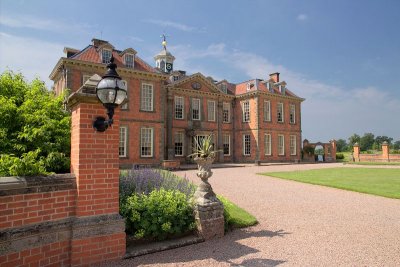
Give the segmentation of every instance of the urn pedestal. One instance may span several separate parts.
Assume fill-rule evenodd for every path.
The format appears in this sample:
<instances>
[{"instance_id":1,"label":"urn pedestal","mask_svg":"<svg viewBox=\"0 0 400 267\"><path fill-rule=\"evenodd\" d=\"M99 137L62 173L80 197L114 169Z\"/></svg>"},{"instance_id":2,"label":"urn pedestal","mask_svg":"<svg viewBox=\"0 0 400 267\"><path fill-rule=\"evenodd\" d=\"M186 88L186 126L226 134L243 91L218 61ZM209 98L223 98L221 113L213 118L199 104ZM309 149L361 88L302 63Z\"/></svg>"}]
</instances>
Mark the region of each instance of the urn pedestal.
<instances>
[{"instance_id":1,"label":"urn pedestal","mask_svg":"<svg viewBox=\"0 0 400 267\"><path fill-rule=\"evenodd\" d=\"M198 187L194 195L195 203L195 217L199 235L203 237L206 240L220 237L224 236L224 217L223 212L224 210L223 205L218 199L213 191L212 187L208 181L208 178L212 176L211 167L214 158L208 157L210 158L195 158L194 160L198 165L198 169L197 176L201 179L201 183Z\"/></svg>"}]
</instances>

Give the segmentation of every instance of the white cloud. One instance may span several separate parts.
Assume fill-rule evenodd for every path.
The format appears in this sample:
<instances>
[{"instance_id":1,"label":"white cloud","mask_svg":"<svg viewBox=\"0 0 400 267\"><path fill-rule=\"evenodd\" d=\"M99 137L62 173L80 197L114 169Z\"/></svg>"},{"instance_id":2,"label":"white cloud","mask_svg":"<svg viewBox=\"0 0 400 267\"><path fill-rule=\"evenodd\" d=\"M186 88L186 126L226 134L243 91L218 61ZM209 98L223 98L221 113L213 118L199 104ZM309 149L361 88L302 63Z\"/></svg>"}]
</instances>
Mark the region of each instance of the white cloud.
<instances>
[{"instance_id":1,"label":"white cloud","mask_svg":"<svg viewBox=\"0 0 400 267\"><path fill-rule=\"evenodd\" d=\"M302 21L304 21L308 19L308 16L305 14L300 14L297 16L297 20Z\"/></svg>"},{"instance_id":2,"label":"white cloud","mask_svg":"<svg viewBox=\"0 0 400 267\"><path fill-rule=\"evenodd\" d=\"M25 15L15 15L11 16L3 15L0 20L0 25L1 25L13 28L25 28L44 31L57 32L81 33L89 31L93 27L89 25L84 23L67 22L59 20L53 20L36 17Z\"/></svg>"},{"instance_id":3,"label":"white cloud","mask_svg":"<svg viewBox=\"0 0 400 267\"><path fill-rule=\"evenodd\" d=\"M380 88L371 87L361 88L344 88L325 83L321 81L307 77L305 74L294 71L284 66L274 64L265 57L252 53L235 50L229 50L224 43L210 45L204 49L195 49L190 46L181 45L173 47L173 53L176 57L176 61L180 67L191 72L196 72L200 69L208 70L206 65L200 65L198 58L206 59L210 62L221 63L233 68L245 74L249 78L256 78L267 79L269 73L280 72L281 78L288 83L288 88L301 97L306 98L302 105L302 120L303 138L307 138L311 141L327 141L333 138L346 138L354 133L363 134L367 132L371 132L377 135L387 135L392 137L396 140L400 140L400 125L394 123L397 119L395 114L400 114L400 99L394 97ZM227 73L208 74L206 71L206 75L223 77Z\"/></svg>"},{"instance_id":4,"label":"white cloud","mask_svg":"<svg viewBox=\"0 0 400 267\"><path fill-rule=\"evenodd\" d=\"M59 44L46 42L36 39L21 37L0 32L0 73L7 69L14 71L20 71L28 80L32 80L33 78L38 77L45 82L49 89L52 85L52 81L49 80L48 76L59 59L59 58L63 56L63 46Z\"/></svg>"},{"instance_id":5,"label":"white cloud","mask_svg":"<svg viewBox=\"0 0 400 267\"><path fill-rule=\"evenodd\" d=\"M182 31L191 32L195 30L196 28L180 23L164 20L162 20L148 19L143 21L149 23L164 27L169 27L177 29Z\"/></svg>"}]
</instances>

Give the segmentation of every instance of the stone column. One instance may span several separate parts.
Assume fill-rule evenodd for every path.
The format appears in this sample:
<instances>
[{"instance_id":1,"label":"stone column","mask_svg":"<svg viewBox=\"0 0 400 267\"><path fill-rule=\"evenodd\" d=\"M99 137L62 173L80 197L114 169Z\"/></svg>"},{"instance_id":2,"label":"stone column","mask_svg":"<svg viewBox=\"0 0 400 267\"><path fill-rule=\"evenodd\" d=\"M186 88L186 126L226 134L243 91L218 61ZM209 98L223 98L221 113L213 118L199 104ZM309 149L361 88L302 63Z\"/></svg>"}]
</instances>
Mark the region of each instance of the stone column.
<instances>
[{"instance_id":1,"label":"stone column","mask_svg":"<svg viewBox=\"0 0 400 267\"><path fill-rule=\"evenodd\" d=\"M106 110L98 101L93 91L94 87L82 88L68 98L68 105L72 112L71 147L71 172L76 176L77 192L75 218L72 227L71 256L71 266L78 266L93 265L100 262L111 260L120 259L125 255L126 245L125 223L123 218L119 215L119 157L118 153L119 139L119 108L115 109L114 124L104 132L96 132L92 125L95 118L99 116L107 118ZM93 86L98 83L94 81Z\"/></svg>"},{"instance_id":2,"label":"stone column","mask_svg":"<svg viewBox=\"0 0 400 267\"><path fill-rule=\"evenodd\" d=\"M334 139L330 141L331 145L331 151L332 161L335 162L336 162L336 149L337 151L336 143L336 139L335 141Z\"/></svg>"},{"instance_id":3,"label":"stone column","mask_svg":"<svg viewBox=\"0 0 400 267\"><path fill-rule=\"evenodd\" d=\"M391 161L390 160L389 155L389 144L385 141L384 143L383 141L382 148L382 161L387 162Z\"/></svg>"},{"instance_id":4,"label":"stone column","mask_svg":"<svg viewBox=\"0 0 400 267\"><path fill-rule=\"evenodd\" d=\"M357 162L361 161L360 160L359 156L360 154L360 148L358 143L355 143L353 146L353 160Z\"/></svg>"},{"instance_id":5,"label":"stone column","mask_svg":"<svg viewBox=\"0 0 400 267\"><path fill-rule=\"evenodd\" d=\"M196 158L194 159L198 166L198 170L197 175L202 181L198 187L194 195L195 203L195 216L198 232L200 236L207 240L214 238L218 238L224 236L224 217L223 213L224 209L223 205L218 199L213 191L211 186L208 181L208 178L212 176L211 165L214 159L212 158Z\"/></svg>"},{"instance_id":6,"label":"stone column","mask_svg":"<svg viewBox=\"0 0 400 267\"><path fill-rule=\"evenodd\" d=\"M174 98L172 94L170 93L168 93L167 98L167 159L169 160L173 160L174 156L174 152L173 139L172 131L173 111L173 106Z\"/></svg>"}]
</instances>

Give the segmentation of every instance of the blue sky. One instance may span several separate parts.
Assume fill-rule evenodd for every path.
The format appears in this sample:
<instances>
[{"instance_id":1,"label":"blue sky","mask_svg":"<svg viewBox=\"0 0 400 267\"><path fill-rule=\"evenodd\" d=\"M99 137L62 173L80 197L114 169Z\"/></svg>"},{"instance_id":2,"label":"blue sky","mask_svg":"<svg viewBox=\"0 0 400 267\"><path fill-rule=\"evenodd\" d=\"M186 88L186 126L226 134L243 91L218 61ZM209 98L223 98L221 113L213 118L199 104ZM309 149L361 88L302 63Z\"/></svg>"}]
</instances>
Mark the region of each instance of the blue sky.
<instances>
[{"instance_id":1,"label":"blue sky","mask_svg":"<svg viewBox=\"0 0 400 267\"><path fill-rule=\"evenodd\" d=\"M87 46L93 37L108 40L118 49L133 47L144 60L153 65L153 56L161 50L161 34L165 32L168 36L168 48L176 58L174 69L184 69L189 73L201 72L217 79L226 79L232 82L239 82L254 78L267 78L269 73L279 71L291 90L307 100L302 104L302 121L303 137L313 141L327 141L331 139L347 138L354 133L362 134L369 132L379 135L388 135L400 141L400 21L399 16L400 0L351 0L321 1L317 0L241 1L173 1L86 1L0 0L0 72L8 68L15 71L20 71L30 80L37 74L50 87L48 76L63 52L65 46L81 49Z\"/></svg>"}]
</instances>

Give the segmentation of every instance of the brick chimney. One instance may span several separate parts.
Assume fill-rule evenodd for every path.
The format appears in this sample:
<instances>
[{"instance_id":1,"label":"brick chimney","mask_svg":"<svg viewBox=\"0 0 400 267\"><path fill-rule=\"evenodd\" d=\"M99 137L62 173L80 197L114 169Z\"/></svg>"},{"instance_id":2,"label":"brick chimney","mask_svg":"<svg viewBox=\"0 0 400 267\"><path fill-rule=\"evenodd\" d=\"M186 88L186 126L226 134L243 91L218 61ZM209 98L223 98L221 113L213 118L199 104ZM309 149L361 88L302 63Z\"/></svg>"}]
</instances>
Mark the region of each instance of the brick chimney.
<instances>
[{"instance_id":1,"label":"brick chimney","mask_svg":"<svg viewBox=\"0 0 400 267\"><path fill-rule=\"evenodd\" d=\"M270 81L271 80L275 83L279 82L279 77L280 73L278 72L273 73L269 74L270 77Z\"/></svg>"}]
</instances>

